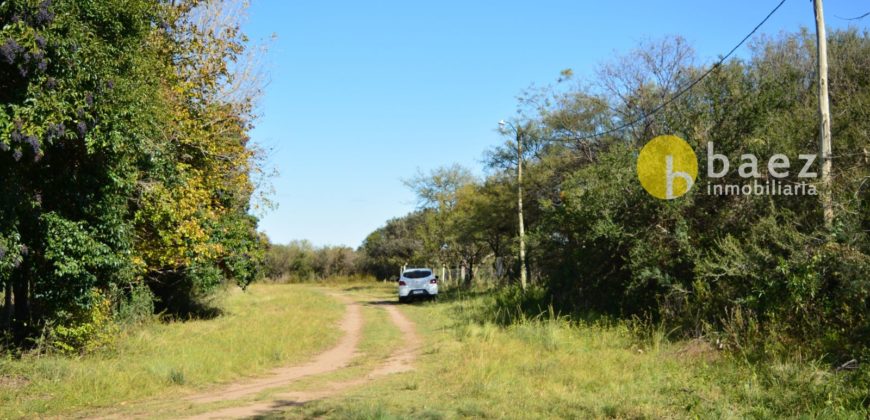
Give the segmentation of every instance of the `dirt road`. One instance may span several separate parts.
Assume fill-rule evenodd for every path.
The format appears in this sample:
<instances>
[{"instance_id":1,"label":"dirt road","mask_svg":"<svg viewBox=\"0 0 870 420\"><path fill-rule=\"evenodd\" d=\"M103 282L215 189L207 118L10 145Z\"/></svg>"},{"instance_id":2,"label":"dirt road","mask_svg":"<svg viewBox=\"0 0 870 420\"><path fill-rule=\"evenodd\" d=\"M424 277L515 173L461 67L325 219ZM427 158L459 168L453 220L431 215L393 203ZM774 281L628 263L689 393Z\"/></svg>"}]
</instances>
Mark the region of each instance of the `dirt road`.
<instances>
[{"instance_id":1,"label":"dirt road","mask_svg":"<svg viewBox=\"0 0 870 420\"><path fill-rule=\"evenodd\" d=\"M307 402L329 397L387 375L411 370L422 343L413 323L396 307L386 302L371 302L387 311L390 320L403 334L403 342L381 365L361 377L326 384L318 389L277 394L269 401L261 401L200 414L188 418L201 419L243 418L263 415L280 410L285 407L302 405ZM360 339L363 321L359 303L346 295L333 295L347 305L346 313L339 326L345 333L336 346L316 356L312 361L302 365L277 369L266 377L228 386L222 389L197 394L186 398L190 403L199 404L236 399L274 388L286 386L302 378L331 372L348 366L357 354L357 346Z\"/></svg>"}]
</instances>

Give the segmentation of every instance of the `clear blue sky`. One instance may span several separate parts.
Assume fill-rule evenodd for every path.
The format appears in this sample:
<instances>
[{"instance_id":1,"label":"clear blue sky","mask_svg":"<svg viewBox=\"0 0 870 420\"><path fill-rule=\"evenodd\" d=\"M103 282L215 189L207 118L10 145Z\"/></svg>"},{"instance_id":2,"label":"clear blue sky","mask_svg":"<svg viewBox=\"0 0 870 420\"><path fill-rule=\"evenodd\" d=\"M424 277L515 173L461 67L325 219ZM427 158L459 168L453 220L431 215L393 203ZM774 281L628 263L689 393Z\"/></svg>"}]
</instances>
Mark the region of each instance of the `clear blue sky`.
<instances>
[{"instance_id":1,"label":"clear blue sky","mask_svg":"<svg viewBox=\"0 0 870 420\"><path fill-rule=\"evenodd\" d=\"M503 141L495 131L498 121L515 115L517 93L531 84L545 85L554 81L562 69L572 68L579 77L590 76L596 65L646 39L679 33L693 45L703 63L710 63L737 43L777 4L779 0L691 1L476 1L315 1L253 0L245 30L253 40L277 36L267 56L272 79L258 108L261 116L251 138L272 150L268 161L281 173L273 182L278 208L266 214L259 227L276 243L307 238L317 245L359 245L367 234L392 217L401 216L414 208L414 196L400 182L420 169L425 171L456 162L481 173L481 153ZM813 26L812 3L808 0L789 0L760 32L770 34ZM870 10L870 2L862 0L826 0L826 20L831 27L843 27L850 23L836 17L856 17ZM866 27L869 17L852 23Z\"/></svg>"}]
</instances>

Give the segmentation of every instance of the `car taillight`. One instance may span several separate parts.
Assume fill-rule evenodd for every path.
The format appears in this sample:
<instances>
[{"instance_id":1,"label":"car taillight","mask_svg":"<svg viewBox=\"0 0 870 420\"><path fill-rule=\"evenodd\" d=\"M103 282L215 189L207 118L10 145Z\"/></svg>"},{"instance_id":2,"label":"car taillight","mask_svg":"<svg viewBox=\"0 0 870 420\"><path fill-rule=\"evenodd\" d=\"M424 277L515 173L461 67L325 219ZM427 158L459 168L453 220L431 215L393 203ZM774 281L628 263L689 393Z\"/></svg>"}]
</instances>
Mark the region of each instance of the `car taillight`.
<instances>
[{"instance_id":1,"label":"car taillight","mask_svg":"<svg viewBox=\"0 0 870 420\"><path fill-rule=\"evenodd\" d=\"M406 282L402 280L401 280L398 282L399 286L405 286L406 284Z\"/></svg>"},{"instance_id":2,"label":"car taillight","mask_svg":"<svg viewBox=\"0 0 870 420\"><path fill-rule=\"evenodd\" d=\"M437 279L431 279L430 282L430 284L437 284Z\"/></svg>"}]
</instances>

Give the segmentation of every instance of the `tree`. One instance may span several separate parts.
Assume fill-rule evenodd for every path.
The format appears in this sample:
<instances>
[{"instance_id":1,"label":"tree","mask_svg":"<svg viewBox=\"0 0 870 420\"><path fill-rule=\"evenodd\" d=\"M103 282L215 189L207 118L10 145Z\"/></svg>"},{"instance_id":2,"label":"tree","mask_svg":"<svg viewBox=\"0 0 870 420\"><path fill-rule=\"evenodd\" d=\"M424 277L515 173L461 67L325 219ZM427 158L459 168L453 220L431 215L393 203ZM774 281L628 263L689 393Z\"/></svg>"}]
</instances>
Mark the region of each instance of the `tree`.
<instances>
[{"instance_id":1,"label":"tree","mask_svg":"<svg viewBox=\"0 0 870 420\"><path fill-rule=\"evenodd\" d=\"M36 1L0 3L2 54L0 73L0 177L3 198L0 213L6 268L0 275L12 292L14 309L11 325L20 344L48 318L71 323L78 313L93 306L90 288L106 288L110 283L121 284L132 282L137 271L130 257L134 240L127 202L135 181L136 148L147 132L146 122L155 106L152 98L141 93L153 85L142 65L155 57L138 47L149 42L151 17L157 13L155 5L147 1L91 3Z\"/></svg>"},{"instance_id":2,"label":"tree","mask_svg":"<svg viewBox=\"0 0 870 420\"><path fill-rule=\"evenodd\" d=\"M247 213L253 187L248 175L256 169L255 151L247 145L255 90L229 89L238 84L237 63L246 46L237 21L208 18L220 1L155 2L146 0L89 2L44 0L0 2L0 177L0 282L4 283L6 322L20 345L46 325L73 326L91 319L87 313L99 309L111 289L131 290L136 284L148 283L161 298L161 308L190 314L186 303L228 278L243 286L255 277L263 249L254 218Z\"/></svg>"},{"instance_id":3,"label":"tree","mask_svg":"<svg viewBox=\"0 0 870 420\"><path fill-rule=\"evenodd\" d=\"M167 10L172 23L155 33L155 48L161 55L161 78L168 82L158 91L164 106L163 126L156 128L147 148L143 176L137 184L138 205L134 216L138 235L141 239L137 244L147 282L164 304L172 303L168 308L158 304L160 308L189 315L191 301L210 292L227 277L243 287L254 279L262 252L256 231L256 220L247 214L254 187L249 176L255 169L255 151L248 147L247 131L252 120L251 109L258 93L257 80L238 80L248 78L251 74L235 72L241 67L234 66L243 55L246 39L239 30L238 14L225 1L209 2L183 2Z\"/></svg>"},{"instance_id":4,"label":"tree","mask_svg":"<svg viewBox=\"0 0 870 420\"><path fill-rule=\"evenodd\" d=\"M455 232L451 232L450 225L451 215L459 200L459 191L476 181L470 170L459 165L454 165L436 168L427 174L420 173L415 177L404 182L417 195L420 208L428 210L418 232L423 241L423 247L422 256L424 261L435 262L439 265L456 266L467 265L468 261L463 258L463 253L455 240Z\"/></svg>"},{"instance_id":5,"label":"tree","mask_svg":"<svg viewBox=\"0 0 870 420\"><path fill-rule=\"evenodd\" d=\"M424 210L411 213L403 217L389 220L386 225L376 230L367 236L359 250L362 254L363 265L366 271L380 279L392 279L398 276L401 269L404 265L421 265L425 263L423 255L423 239L419 234L421 226L431 210Z\"/></svg>"}]
</instances>

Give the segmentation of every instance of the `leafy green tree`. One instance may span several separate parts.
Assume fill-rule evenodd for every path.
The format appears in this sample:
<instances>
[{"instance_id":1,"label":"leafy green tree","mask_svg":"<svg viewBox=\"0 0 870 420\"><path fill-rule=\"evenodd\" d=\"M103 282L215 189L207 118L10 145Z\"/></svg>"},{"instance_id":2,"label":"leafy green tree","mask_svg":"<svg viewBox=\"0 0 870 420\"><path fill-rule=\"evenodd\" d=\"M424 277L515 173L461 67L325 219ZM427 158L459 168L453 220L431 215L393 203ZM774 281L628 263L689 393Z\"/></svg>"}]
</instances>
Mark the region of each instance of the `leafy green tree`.
<instances>
[{"instance_id":1,"label":"leafy green tree","mask_svg":"<svg viewBox=\"0 0 870 420\"><path fill-rule=\"evenodd\" d=\"M12 291L14 310L10 323L20 343L48 318L73 318L93 305L90 289L131 282L137 273L130 256L134 241L128 201L136 181L136 149L147 131L148 110L154 108L149 97L141 95L144 86L153 86L140 65L155 57L139 50L151 34L151 22L157 11L154 4L146 1L89 3L40 1L13 1L0 3L0 43L0 84L0 182L3 199L0 208L0 237L4 237L4 258L13 263L2 278Z\"/></svg>"},{"instance_id":2,"label":"leafy green tree","mask_svg":"<svg viewBox=\"0 0 870 420\"><path fill-rule=\"evenodd\" d=\"M221 1L156 2L147 0L86 2L67 0L22 0L0 2L0 204L0 281L4 286L5 324L20 345L48 324L71 331L93 331L79 326L94 321L111 289L131 291L146 282L161 299L159 308L189 314L189 303L227 279L244 286L256 276L263 249L254 218L247 213L253 187L249 177L256 168L255 152L246 143L255 91L235 91L227 96L227 87L238 85L233 69L245 50L245 39L234 20L216 19Z\"/></svg>"},{"instance_id":3,"label":"leafy green tree","mask_svg":"<svg viewBox=\"0 0 870 420\"><path fill-rule=\"evenodd\" d=\"M420 235L421 227L432 210L421 210L402 217L389 220L386 225L376 230L367 236L359 250L362 254L362 263L366 271L379 279L395 279L404 265L422 265L427 262L423 252L424 248L424 240Z\"/></svg>"}]
</instances>

